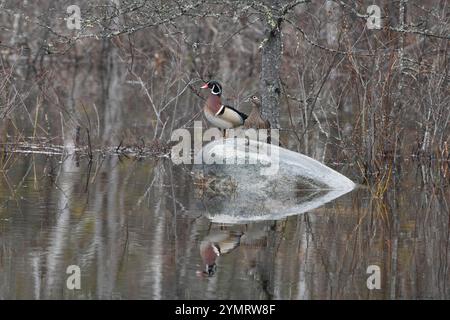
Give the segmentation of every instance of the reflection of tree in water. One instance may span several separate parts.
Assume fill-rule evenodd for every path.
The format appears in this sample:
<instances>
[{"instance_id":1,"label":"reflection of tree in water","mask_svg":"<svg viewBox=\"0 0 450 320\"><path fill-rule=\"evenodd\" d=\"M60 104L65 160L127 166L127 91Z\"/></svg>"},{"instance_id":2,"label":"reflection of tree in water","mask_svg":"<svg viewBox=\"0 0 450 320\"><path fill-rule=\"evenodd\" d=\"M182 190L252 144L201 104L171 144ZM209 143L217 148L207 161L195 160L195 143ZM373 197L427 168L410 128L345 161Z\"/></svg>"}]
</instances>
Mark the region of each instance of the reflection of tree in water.
<instances>
[{"instance_id":1,"label":"reflection of tree in water","mask_svg":"<svg viewBox=\"0 0 450 320\"><path fill-rule=\"evenodd\" d=\"M274 231L278 225L283 223L274 221L273 222L268 222L264 224L264 229L255 229L254 227L246 233L246 237L243 241L244 245L244 256L248 266L248 274L260 285L263 296L262 299L273 299L274 295L275 258L278 246L279 246L280 234Z\"/></svg>"}]
</instances>

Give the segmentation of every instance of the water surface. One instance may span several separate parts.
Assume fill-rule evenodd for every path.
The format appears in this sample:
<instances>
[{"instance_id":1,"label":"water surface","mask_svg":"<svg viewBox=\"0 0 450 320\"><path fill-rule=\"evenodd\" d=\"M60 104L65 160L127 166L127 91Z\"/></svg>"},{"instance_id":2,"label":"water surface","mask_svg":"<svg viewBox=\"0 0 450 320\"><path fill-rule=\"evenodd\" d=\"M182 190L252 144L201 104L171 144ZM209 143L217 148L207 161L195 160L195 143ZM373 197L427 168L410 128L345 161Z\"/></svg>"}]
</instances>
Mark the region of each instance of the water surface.
<instances>
[{"instance_id":1,"label":"water surface","mask_svg":"<svg viewBox=\"0 0 450 320\"><path fill-rule=\"evenodd\" d=\"M449 190L423 181L434 177L433 168L409 162L394 177L384 194L375 187L362 186L347 194L314 210L273 221L248 222L244 224L212 223L205 214L205 191L190 173L192 168L173 165L169 159L137 159L114 156L96 158L92 162L74 157L37 155L10 155L3 157L0 173L0 299L309 299L437 299L450 298L449 280ZM224 252L216 261L215 273L211 276L204 275L205 261L199 251L210 243L220 243ZM81 290L68 290L66 268L75 264L81 269ZM367 289L367 268L371 265L379 266L381 273L381 289ZM333 166L339 171L352 177L357 171L350 165ZM233 201L232 189L227 196Z\"/></svg>"}]
</instances>

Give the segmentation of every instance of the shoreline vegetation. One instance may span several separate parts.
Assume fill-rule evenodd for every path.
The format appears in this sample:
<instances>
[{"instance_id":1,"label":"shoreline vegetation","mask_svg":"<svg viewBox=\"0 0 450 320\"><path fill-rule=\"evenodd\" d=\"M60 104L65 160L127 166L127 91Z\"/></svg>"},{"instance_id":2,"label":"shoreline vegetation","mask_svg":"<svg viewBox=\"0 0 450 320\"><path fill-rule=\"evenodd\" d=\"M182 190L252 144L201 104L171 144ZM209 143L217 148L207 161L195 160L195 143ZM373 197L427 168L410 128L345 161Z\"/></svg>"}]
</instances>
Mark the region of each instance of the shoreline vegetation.
<instances>
[{"instance_id":1,"label":"shoreline vegetation","mask_svg":"<svg viewBox=\"0 0 450 320\"><path fill-rule=\"evenodd\" d=\"M283 128L281 139L286 148L306 155L325 163L353 163L357 169L351 174L367 185L382 180L391 181L400 173L403 160L442 161L444 169L440 174L448 184L448 170L450 135L450 95L448 90L450 25L444 1L383 1L379 3L380 21L372 17L365 3L326 1L323 5L309 1L225 1L219 4L201 0L171 1L157 7L153 1L115 0L104 6L82 0L79 5L81 17L79 27L70 24L75 17L66 10L71 3L64 1L42 5L1 2L0 25L4 26L0 39L0 152L24 152L59 153L63 148L76 150L91 159L94 153L139 155L143 156L167 154L172 132L180 128L188 128L195 119L207 124L201 112L205 96L198 88L207 79L218 79L223 85L223 96L226 103L248 113L251 107L247 100L252 94L261 94L262 114L275 128Z\"/></svg>"}]
</instances>

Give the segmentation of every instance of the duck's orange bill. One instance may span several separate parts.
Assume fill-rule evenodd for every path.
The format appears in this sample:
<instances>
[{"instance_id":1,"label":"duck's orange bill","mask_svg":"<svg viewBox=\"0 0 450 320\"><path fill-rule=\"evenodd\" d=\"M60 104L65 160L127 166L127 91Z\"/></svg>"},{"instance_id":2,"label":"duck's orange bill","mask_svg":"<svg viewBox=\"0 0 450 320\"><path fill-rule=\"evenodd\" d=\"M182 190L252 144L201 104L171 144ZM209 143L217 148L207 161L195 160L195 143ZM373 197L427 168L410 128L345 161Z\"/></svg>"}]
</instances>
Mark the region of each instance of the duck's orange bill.
<instances>
[{"instance_id":1,"label":"duck's orange bill","mask_svg":"<svg viewBox=\"0 0 450 320\"><path fill-rule=\"evenodd\" d=\"M203 89L208 88L208 83L207 83L202 86L200 87Z\"/></svg>"}]
</instances>

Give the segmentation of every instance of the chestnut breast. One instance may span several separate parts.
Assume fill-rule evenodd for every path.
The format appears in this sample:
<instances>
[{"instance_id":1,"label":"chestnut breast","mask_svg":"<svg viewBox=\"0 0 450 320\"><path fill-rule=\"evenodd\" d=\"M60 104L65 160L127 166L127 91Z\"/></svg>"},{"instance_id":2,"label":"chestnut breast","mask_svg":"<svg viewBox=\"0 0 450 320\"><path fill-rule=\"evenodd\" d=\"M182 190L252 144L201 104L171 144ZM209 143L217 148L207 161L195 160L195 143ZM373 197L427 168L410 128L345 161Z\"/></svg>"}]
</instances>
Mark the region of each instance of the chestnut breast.
<instances>
[{"instance_id":1,"label":"chestnut breast","mask_svg":"<svg viewBox=\"0 0 450 320\"><path fill-rule=\"evenodd\" d=\"M222 105L221 100L221 99L219 96L211 94L208 98L205 105L205 109L208 109L211 113L216 114L220 109Z\"/></svg>"}]
</instances>

